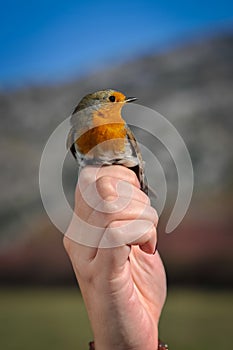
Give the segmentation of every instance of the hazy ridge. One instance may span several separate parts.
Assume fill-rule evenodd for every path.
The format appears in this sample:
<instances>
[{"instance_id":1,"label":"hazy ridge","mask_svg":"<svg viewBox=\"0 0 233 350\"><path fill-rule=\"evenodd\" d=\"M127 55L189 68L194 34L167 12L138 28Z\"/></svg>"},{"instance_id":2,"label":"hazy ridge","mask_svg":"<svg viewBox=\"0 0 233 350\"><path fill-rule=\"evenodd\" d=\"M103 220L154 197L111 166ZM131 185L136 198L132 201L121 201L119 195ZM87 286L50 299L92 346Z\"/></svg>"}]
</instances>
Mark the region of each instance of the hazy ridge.
<instances>
[{"instance_id":1,"label":"hazy ridge","mask_svg":"<svg viewBox=\"0 0 233 350\"><path fill-rule=\"evenodd\" d=\"M232 207L232 174L233 166L232 145L233 115L233 33L201 40L160 55L149 55L115 68L90 75L84 79L56 86L44 86L24 88L16 91L0 92L0 111L1 119L0 140L1 148L0 161L1 165L0 180L1 184L0 213L1 241L4 248L1 260L3 268L0 274L6 278L6 268L11 260L14 271L16 265L12 261L12 256L22 255L22 251L8 250L10 242L15 242L23 235L33 237L52 229L41 204L38 186L38 169L41 153L45 143L52 131L64 118L69 116L73 108L84 94L100 89L111 87L124 92L131 96L138 96L140 104L153 108L168 118L175 126L186 142L193 161L195 177L195 188L193 204L189 215L191 219L206 209L205 221L213 219L221 228L224 221L225 233L220 237L213 232L213 243L218 257L224 252L230 258L230 251L225 250L223 240L227 237L227 247L232 240L232 221L230 212ZM71 157L67 161L67 167L65 183L68 191L73 189L75 181L75 166ZM180 245L171 254L171 261L179 253ZM167 244L168 238L161 238L161 249ZM54 258L48 263L55 267L59 258ZM171 165L164 164L168 174ZM172 248L163 250L168 254ZM213 214L218 213L219 217L215 218ZM24 250L25 257L31 261ZM62 278L66 279L66 270ZM61 248L57 248L53 251L57 252ZM173 237L170 242L176 242ZM199 223L201 225L204 214ZM38 264L41 258L39 253Z\"/></svg>"}]
</instances>

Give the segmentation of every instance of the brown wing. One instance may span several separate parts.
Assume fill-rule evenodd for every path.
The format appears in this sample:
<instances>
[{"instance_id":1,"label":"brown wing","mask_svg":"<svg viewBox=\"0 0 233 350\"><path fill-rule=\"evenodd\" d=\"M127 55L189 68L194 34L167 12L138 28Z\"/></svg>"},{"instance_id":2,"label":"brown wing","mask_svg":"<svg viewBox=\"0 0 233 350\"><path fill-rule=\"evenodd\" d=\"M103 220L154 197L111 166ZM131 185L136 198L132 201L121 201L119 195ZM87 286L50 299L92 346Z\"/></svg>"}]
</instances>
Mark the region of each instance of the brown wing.
<instances>
[{"instance_id":1,"label":"brown wing","mask_svg":"<svg viewBox=\"0 0 233 350\"><path fill-rule=\"evenodd\" d=\"M141 186L141 189L145 194L150 195L156 199L158 197L154 189L151 188L148 184L145 176L144 167L144 163L138 144L134 135L130 128L127 125L127 136L130 143L138 159L138 166L131 168L134 171L138 178Z\"/></svg>"},{"instance_id":2,"label":"brown wing","mask_svg":"<svg viewBox=\"0 0 233 350\"><path fill-rule=\"evenodd\" d=\"M140 150L135 137L133 133L129 127L127 125L126 129L127 133L127 137L133 149L138 160L138 165L132 168L130 168L134 171L138 178L140 183L141 189L141 190L147 194L148 194L148 187L146 183L144 171L144 163L141 154Z\"/></svg>"},{"instance_id":3,"label":"brown wing","mask_svg":"<svg viewBox=\"0 0 233 350\"><path fill-rule=\"evenodd\" d=\"M73 127L72 127L69 133L67 138L66 145L67 149L71 149L70 150L75 159L77 159L76 152L77 154L75 146L75 131Z\"/></svg>"}]
</instances>

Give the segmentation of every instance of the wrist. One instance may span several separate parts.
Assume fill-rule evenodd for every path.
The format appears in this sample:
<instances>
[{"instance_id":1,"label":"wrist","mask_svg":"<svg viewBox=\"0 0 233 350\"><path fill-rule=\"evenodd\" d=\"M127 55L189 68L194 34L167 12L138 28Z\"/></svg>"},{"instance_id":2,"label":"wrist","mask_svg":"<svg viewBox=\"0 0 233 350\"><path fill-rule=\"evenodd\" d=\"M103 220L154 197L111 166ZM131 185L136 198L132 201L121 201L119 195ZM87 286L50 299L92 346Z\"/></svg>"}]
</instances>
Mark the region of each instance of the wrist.
<instances>
[{"instance_id":1,"label":"wrist","mask_svg":"<svg viewBox=\"0 0 233 350\"><path fill-rule=\"evenodd\" d=\"M103 327L107 330L104 333L103 330L99 333L94 332L95 345L94 350L125 350L123 349L132 350L151 350L151 349L155 350L159 349L160 350L164 350L164 348L158 346L159 342L158 337L158 331L157 327L149 333L146 329L142 329L138 332L132 329L129 332L129 329L120 331L119 327L115 327L119 330L116 332L113 328L112 332L108 324L108 326Z\"/></svg>"},{"instance_id":2,"label":"wrist","mask_svg":"<svg viewBox=\"0 0 233 350\"><path fill-rule=\"evenodd\" d=\"M134 327L121 328L120 326L116 324L113 327L108 324L99 328L99 331L93 330L95 342L95 350L125 350L123 349L132 350L152 350L150 349L157 350L158 346L158 328L153 326L153 329L150 333L146 328L138 331L135 331ZM163 347L158 349L163 350Z\"/></svg>"},{"instance_id":3,"label":"wrist","mask_svg":"<svg viewBox=\"0 0 233 350\"><path fill-rule=\"evenodd\" d=\"M158 345L156 349L157 350L168 350L168 346L167 344L162 342L159 339L158 341ZM89 343L89 350L98 350L95 347L95 343L92 341L90 342Z\"/></svg>"}]
</instances>

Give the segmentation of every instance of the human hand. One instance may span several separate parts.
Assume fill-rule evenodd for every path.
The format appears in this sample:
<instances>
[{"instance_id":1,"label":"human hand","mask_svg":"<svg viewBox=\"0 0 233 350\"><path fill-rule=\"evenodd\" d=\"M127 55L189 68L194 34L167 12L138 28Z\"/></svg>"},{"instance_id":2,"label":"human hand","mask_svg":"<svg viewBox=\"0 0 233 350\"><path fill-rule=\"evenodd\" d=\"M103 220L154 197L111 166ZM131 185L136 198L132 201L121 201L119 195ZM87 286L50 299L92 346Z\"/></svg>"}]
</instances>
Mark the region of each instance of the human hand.
<instances>
[{"instance_id":1,"label":"human hand","mask_svg":"<svg viewBox=\"0 0 233 350\"><path fill-rule=\"evenodd\" d=\"M157 349L158 339L158 324L161 312L166 296L166 280L164 268L158 252L154 253L157 242L156 229L158 221L157 213L150 205L149 199L140 189L136 175L130 170L122 166L104 166L97 172L96 167L86 167L81 172L76 190L74 216L64 238L64 244L73 266L84 300L94 335L95 347L98 350L112 349L117 350L131 349L138 350ZM96 232L96 237L90 237L90 242L95 242L94 246L84 245L79 238L85 236L89 239L90 234L95 236ZM81 219L87 225L77 225L77 217ZM127 190L120 191L120 184L124 185Z\"/></svg>"}]
</instances>

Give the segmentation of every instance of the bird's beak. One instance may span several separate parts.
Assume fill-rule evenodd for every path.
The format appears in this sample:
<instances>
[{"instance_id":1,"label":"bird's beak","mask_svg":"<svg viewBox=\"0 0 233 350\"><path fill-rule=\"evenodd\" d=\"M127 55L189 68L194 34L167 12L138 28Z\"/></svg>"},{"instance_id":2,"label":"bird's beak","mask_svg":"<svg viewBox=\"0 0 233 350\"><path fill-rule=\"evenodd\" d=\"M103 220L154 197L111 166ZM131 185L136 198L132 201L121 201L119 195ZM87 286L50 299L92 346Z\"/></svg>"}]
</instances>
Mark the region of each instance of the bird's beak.
<instances>
[{"instance_id":1,"label":"bird's beak","mask_svg":"<svg viewBox=\"0 0 233 350\"><path fill-rule=\"evenodd\" d=\"M126 103L131 102L133 102L139 99L135 97L126 97L125 101Z\"/></svg>"}]
</instances>

